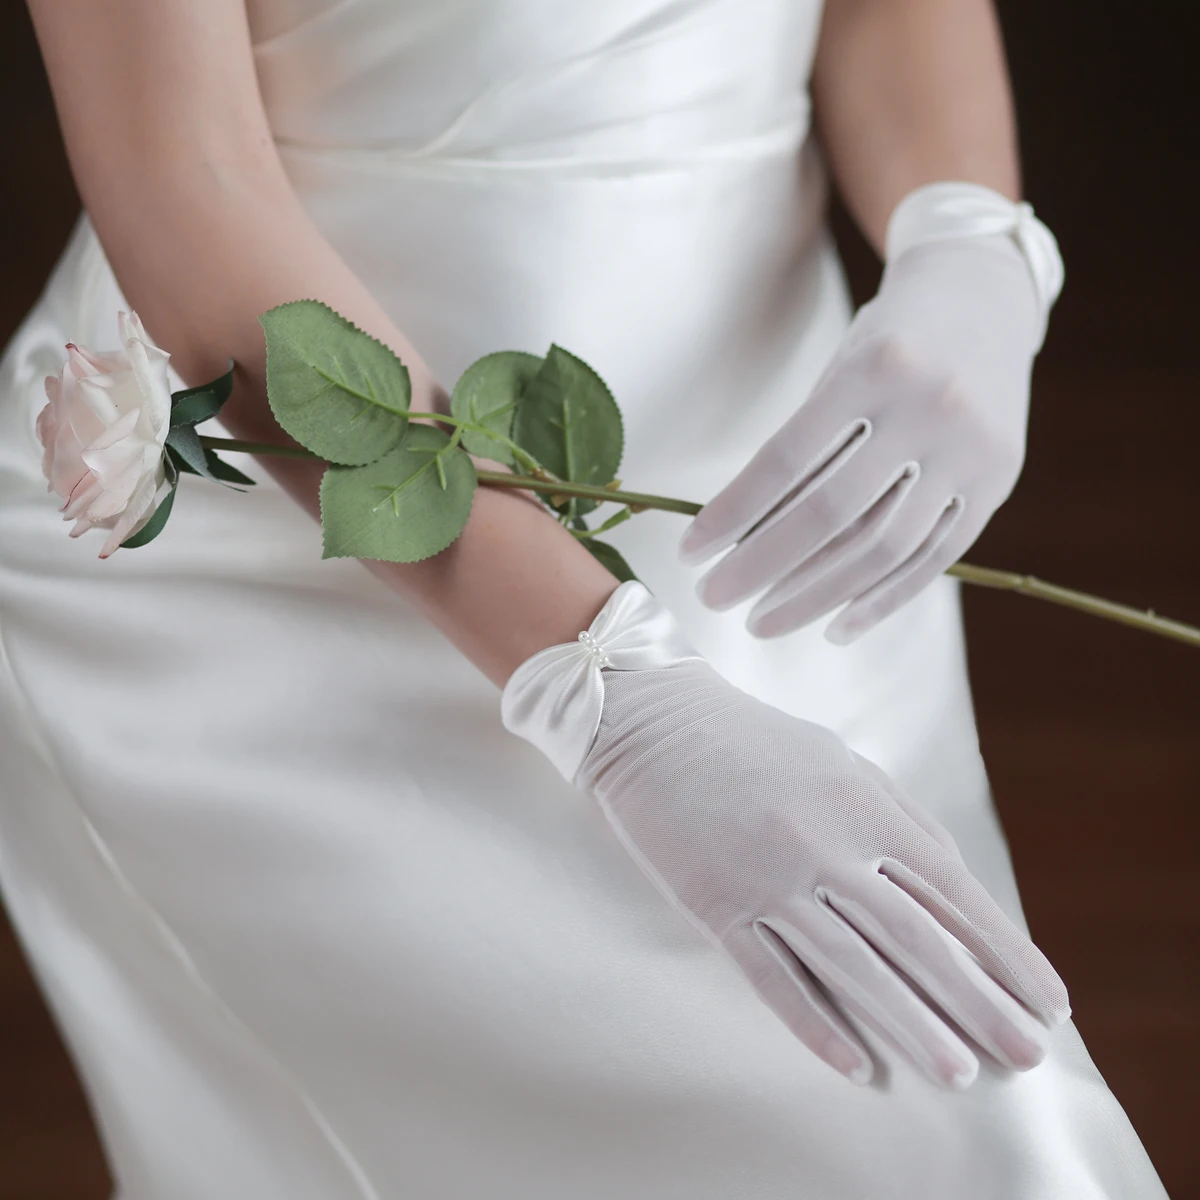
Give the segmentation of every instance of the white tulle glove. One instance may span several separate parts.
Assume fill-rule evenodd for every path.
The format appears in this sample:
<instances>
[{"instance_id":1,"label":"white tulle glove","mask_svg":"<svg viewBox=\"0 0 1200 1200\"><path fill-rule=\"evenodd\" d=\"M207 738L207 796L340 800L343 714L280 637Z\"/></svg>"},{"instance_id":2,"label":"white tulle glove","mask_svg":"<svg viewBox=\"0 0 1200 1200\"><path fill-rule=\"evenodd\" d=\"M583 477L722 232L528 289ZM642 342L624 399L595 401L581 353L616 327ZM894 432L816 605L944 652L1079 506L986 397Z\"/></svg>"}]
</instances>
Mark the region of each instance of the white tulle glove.
<instances>
[{"instance_id":1,"label":"white tulle glove","mask_svg":"<svg viewBox=\"0 0 1200 1200\"><path fill-rule=\"evenodd\" d=\"M874 1064L846 1014L883 1033L936 1083L965 1088L979 1067L971 1042L1007 1066L1024 1070L1041 1061L1051 1026L1069 1015L1066 989L1048 962L969 873L948 833L913 803L876 766L852 752L834 733L759 702L726 682L690 646L670 614L638 582L620 585L580 642L548 648L520 665L506 686L501 706L505 725L543 750L564 776L595 797L626 850L661 893L733 959L764 1001L810 1050L856 1083L870 1080Z\"/></svg>"},{"instance_id":2,"label":"white tulle glove","mask_svg":"<svg viewBox=\"0 0 1200 1200\"><path fill-rule=\"evenodd\" d=\"M734 547L700 582L699 595L707 606L722 610L767 589L747 616L749 631L764 638L789 632L849 602L825 632L830 641L848 643L901 606L964 554L1012 490L1023 462L1031 365L1043 338L1049 310L1062 286L1062 267L1054 237L1029 208L977 185L944 183L920 188L899 203L888 225L886 270L877 296L860 310L812 396L690 524L680 546L684 561L695 564Z\"/></svg>"}]
</instances>

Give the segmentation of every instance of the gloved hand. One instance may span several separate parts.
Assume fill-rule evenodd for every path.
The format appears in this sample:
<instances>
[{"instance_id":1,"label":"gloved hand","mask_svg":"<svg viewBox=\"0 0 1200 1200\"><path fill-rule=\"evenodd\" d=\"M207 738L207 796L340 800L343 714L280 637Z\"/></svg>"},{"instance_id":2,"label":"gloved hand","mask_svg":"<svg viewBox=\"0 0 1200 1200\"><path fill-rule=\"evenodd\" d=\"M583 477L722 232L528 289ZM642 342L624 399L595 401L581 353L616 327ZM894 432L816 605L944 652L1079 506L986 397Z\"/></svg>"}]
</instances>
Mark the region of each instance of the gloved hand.
<instances>
[{"instance_id":1,"label":"gloved hand","mask_svg":"<svg viewBox=\"0 0 1200 1200\"><path fill-rule=\"evenodd\" d=\"M763 638L787 633L849 602L825 632L831 642L848 643L904 604L965 553L1014 486L1023 462L1031 366L1043 338L1047 313L1062 285L1062 268L1054 238L1029 209L975 184L934 184L912 193L898 206L889 223L887 265L877 297L860 310L811 397L689 525L680 544L683 561L695 564L734 547L699 583L699 596L710 608L724 609L767 589L748 614L749 631Z\"/></svg>"},{"instance_id":2,"label":"gloved hand","mask_svg":"<svg viewBox=\"0 0 1200 1200\"><path fill-rule=\"evenodd\" d=\"M912 802L882 771L853 752L832 731L784 714L729 685L689 646L670 614L638 583L621 584L578 644L551 647L521 664L506 686L501 704L505 725L541 748L567 778L595 797L624 847L662 895L733 959L767 1005L811 1051L857 1083L869 1081L874 1066L847 1013L887 1035L933 1082L963 1088L975 1078L979 1064L966 1038L1008 1067L1030 1069L1044 1056L1049 1027L1070 1015L1064 986L1048 962L970 874L949 834Z\"/></svg>"}]
</instances>

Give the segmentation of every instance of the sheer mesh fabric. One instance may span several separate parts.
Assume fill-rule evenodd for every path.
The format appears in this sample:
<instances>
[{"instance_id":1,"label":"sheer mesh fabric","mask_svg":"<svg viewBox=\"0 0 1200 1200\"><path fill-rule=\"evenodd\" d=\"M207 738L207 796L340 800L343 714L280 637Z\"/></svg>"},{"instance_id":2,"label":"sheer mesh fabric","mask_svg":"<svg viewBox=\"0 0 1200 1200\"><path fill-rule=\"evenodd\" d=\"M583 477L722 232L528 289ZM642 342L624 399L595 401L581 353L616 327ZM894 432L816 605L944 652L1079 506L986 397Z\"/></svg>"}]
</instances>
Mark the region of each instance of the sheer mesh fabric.
<instances>
[{"instance_id":1,"label":"sheer mesh fabric","mask_svg":"<svg viewBox=\"0 0 1200 1200\"><path fill-rule=\"evenodd\" d=\"M821 1057L858 1082L871 1077L871 1059L846 1015L879 1029L934 1081L963 1087L975 1077L979 1047L1008 1067L1030 1068L1044 1055L1048 1029L1069 1015L1065 988L1049 964L968 872L948 833L899 791L881 770L855 754L831 730L790 717L731 686L704 662L687 662L664 670L603 672L606 694L599 731L576 781L597 797L623 844L663 894L736 961L765 1002Z\"/></svg>"}]
</instances>

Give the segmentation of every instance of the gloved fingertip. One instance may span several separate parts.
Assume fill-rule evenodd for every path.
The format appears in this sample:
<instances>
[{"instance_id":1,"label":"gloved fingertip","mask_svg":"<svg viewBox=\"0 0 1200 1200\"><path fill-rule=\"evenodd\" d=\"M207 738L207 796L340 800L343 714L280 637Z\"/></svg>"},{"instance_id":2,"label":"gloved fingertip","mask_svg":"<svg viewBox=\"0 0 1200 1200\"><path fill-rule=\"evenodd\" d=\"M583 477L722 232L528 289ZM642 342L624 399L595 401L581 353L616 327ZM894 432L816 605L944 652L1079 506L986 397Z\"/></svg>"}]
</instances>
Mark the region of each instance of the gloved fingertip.
<instances>
[{"instance_id":1,"label":"gloved fingertip","mask_svg":"<svg viewBox=\"0 0 1200 1200\"><path fill-rule=\"evenodd\" d=\"M866 627L851 625L836 619L825 628L824 635L825 639L833 645L843 646L848 645L856 640L866 631Z\"/></svg>"},{"instance_id":2,"label":"gloved fingertip","mask_svg":"<svg viewBox=\"0 0 1200 1200\"><path fill-rule=\"evenodd\" d=\"M1021 1072L1031 1070L1043 1061L1048 1051L1048 1037L1012 1038L1003 1047L1003 1058L999 1059L1003 1064L1013 1070Z\"/></svg>"},{"instance_id":3,"label":"gloved fingertip","mask_svg":"<svg viewBox=\"0 0 1200 1200\"><path fill-rule=\"evenodd\" d=\"M850 1082L858 1086L867 1086L874 1077L874 1064L868 1057L861 1057L855 1066L842 1072Z\"/></svg>"},{"instance_id":4,"label":"gloved fingertip","mask_svg":"<svg viewBox=\"0 0 1200 1200\"><path fill-rule=\"evenodd\" d=\"M702 604L711 611L722 612L735 607L748 597L743 588L737 588L736 583L731 587L724 574L720 573L720 564L700 579L696 586L695 593Z\"/></svg>"},{"instance_id":5,"label":"gloved fingertip","mask_svg":"<svg viewBox=\"0 0 1200 1200\"><path fill-rule=\"evenodd\" d=\"M973 1059L970 1063L962 1066L945 1080L947 1086L954 1091L964 1091L973 1084L978 1075L978 1061Z\"/></svg>"},{"instance_id":6,"label":"gloved fingertip","mask_svg":"<svg viewBox=\"0 0 1200 1200\"><path fill-rule=\"evenodd\" d=\"M793 620L783 620L778 617L776 609L763 612L750 611L745 623L747 631L757 640L772 640L793 632L804 623Z\"/></svg>"},{"instance_id":7,"label":"gloved fingertip","mask_svg":"<svg viewBox=\"0 0 1200 1200\"><path fill-rule=\"evenodd\" d=\"M704 536L693 521L685 530L678 544L678 557L684 565L693 566L701 563L711 556L712 538Z\"/></svg>"},{"instance_id":8,"label":"gloved fingertip","mask_svg":"<svg viewBox=\"0 0 1200 1200\"><path fill-rule=\"evenodd\" d=\"M821 1047L813 1047L824 1061L851 1082L858 1086L864 1086L870 1082L874 1075L874 1064L869 1054L862 1048L840 1037L832 1037Z\"/></svg>"},{"instance_id":9,"label":"gloved fingertip","mask_svg":"<svg viewBox=\"0 0 1200 1200\"><path fill-rule=\"evenodd\" d=\"M1072 1010L1065 983L1047 960L1045 964L1051 981L1048 987L1044 985L1040 990L1042 1001L1035 1009L1050 1028L1059 1028L1071 1018Z\"/></svg>"}]
</instances>

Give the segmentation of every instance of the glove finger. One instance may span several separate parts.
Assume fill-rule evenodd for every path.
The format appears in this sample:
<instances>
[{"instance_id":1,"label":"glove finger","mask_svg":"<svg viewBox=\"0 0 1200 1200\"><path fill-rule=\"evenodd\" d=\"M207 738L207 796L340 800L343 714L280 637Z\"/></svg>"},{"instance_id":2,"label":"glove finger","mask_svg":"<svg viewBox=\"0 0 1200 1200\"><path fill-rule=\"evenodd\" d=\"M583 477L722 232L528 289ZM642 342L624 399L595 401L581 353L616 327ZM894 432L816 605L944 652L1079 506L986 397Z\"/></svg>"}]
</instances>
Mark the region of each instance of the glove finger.
<instances>
[{"instance_id":1,"label":"glove finger","mask_svg":"<svg viewBox=\"0 0 1200 1200\"><path fill-rule=\"evenodd\" d=\"M1044 1059L1050 1035L1046 1026L994 980L938 924L934 918L913 899L882 876L874 875L861 897L829 894L827 901L879 951L981 1047L1005 1067L1027 1071Z\"/></svg>"},{"instance_id":2,"label":"glove finger","mask_svg":"<svg viewBox=\"0 0 1200 1200\"><path fill-rule=\"evenodd\" d=\"M931 860L921 874L895 859L884 859L878 871L923 907L976 958L982 967L1050 1025L1061 1025L1071 1014L1066 986L1046 958L1023 931L1013 924L979 881L963 868L962 862L931 849Z\"/></svg>"},{"instance_id":3,"label":"glove finger","mask_svg":"<svg viewBox=\"0 0 1200 1200\"><path fill-rule=\"evenodd\" d=\"M929 1080L938 1085L964 1089L975 1079L979 1062L970 1049L836 910L822 901L789 914L791 919L770 918L771 928L845 1009L858 1015L890 1038Z\"/></svg>"},{"instance_id":4,"label":"glove finger","mask_svg":"<svg viewBox=\"0 0 1200 1200\"><path fill-rule=\"evenodd\" d=\"M868 1051L821 992L817 984L780 938L763 922L757 921L726 943L726 948L764 1002L807 1048L829 1065L855 1083L864 1084L870 1081L875 1068Z\"/></svg>"},{"instance_id":5,"label":"glove finger","mask_svg":"<svg viewBox=\"0 0 1200 1200\"><path fill-rule=\"evenodd\" d=\"M813 554L795 570L781 579L762 596L747 617L747 626L755 637L773 637L786 634L815 620L866 591L908 559L927 538L944 506L932 491L922 494L916 470L903 476L877 504L837 538Z\"/></svg>"},{"instance_id":6,"label":"glove finger","mask_svg":"<svg viewBox=\"0 0 1200 1200\"><path fill-rule=\"evenodd\" d=\"M896 482L907 463L897 461L893 450L870 439L856 444L847 454L834 461L800 490L785 497L779 507L746 534L738 544L700 580L697 590L702 602L710 608L721 609L732 606L774 582L842 532L876 504Z\"/></svg>"},{"instance_id":7,"label":"glove finger","mask_svg":"<svg viewBox=\"0 0 1200 1200\"><path fill-rule=\"evenodd\" d=\"M855 640L914 597L958 559L977 538L994 510L979 510L967 515L965 501L956 496L945 508L928 537L906 561L857 598L829 624L824 637L836 644L843 645Z\"/></svg>"},{"instance_id":8,"label":"glove finger","mask_svg":"<svg viewBox=\"0 0 1200 1200\"><path fill-rule=\"evenodd\" d=\"M683 562L694 566L729 548L771 513L783 499L807 484L836 460L844 456L869 435L871 424L860 415L855 397L843 387L819 385L809 399L760 449L741 472L702 508L685 530L678 549Z\"/></svg>"}]
</instances>

